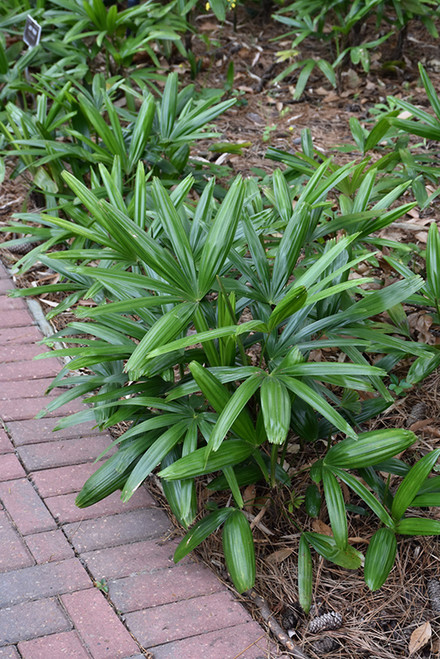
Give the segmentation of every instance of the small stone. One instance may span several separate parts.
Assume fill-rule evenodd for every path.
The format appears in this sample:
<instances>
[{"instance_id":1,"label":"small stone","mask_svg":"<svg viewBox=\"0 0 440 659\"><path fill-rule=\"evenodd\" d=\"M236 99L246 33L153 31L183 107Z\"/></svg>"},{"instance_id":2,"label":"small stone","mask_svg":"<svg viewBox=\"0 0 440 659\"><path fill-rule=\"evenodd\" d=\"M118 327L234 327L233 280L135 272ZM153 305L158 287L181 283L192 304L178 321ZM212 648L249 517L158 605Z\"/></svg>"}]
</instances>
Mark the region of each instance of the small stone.
<instances>
[{"instance_id":1,"label":"small stone","mask_svg":"<svg viewBox=\"0 0 440 659\"><path fill-rule=\"evenodd\" d=\"M261 116L256 113L252 112L248 112L246 116L248 119L254 123L263 125L265 122L265 121Z\"/></svg>"}]
</instances>

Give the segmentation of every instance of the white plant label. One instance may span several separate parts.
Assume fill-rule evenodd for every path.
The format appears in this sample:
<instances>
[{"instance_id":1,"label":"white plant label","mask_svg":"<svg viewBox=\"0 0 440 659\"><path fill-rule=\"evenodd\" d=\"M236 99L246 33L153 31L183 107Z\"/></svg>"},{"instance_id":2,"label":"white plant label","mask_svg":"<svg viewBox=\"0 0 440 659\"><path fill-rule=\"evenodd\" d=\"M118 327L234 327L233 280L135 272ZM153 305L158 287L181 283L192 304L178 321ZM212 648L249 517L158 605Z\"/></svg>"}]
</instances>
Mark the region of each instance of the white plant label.
<instances>
[{"instance_id":1,"label":"white plant label","mask_svg":"<svg viewBox=\"0 0 440 659\"><path fill-rule=\"evenodd\" d=\"M28 15L26 19L26 22L23 35L23 41L28 47L32 48L38 45L40 41L41 33L41 27L32 17Z\"/></svg>"}]
</instances>

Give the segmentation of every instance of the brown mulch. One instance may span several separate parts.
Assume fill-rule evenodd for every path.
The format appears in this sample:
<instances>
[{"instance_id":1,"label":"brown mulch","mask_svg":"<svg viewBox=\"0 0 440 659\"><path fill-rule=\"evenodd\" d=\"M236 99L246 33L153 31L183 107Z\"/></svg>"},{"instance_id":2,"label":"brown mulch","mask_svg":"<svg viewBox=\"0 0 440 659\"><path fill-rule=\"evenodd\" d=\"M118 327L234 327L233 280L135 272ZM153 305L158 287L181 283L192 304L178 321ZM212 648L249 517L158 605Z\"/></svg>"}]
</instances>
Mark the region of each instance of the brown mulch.
<instances>
[{"instance_id":1,"label":"brown mulch","mask_svg":"<svg viewBox=\"0 0 440 659\"><path fill-rule=\"evenodd\" d=\"M297 601L297 555L299 534L296 525L326 533L328 517L324 506L318 520L307 520L302 506L295 508L294 499L303 495L308 483L306 472L300 470L316 458L314 450L307 448L301 453L293 452L286 454L295 492L283 488L273 491L261 486L246 491L250 519L259 518L254 530L257 561L256 592L264 597L275 618L309 657L390 659L410 656L412 632L431 626L431 637L411 657L440 657L440 615L428 594L428 583L440 578L438 542L436 538L399 538L397 561L386 584L376 593L371 593L364 583L362 571L348 571L332 565L314 554L314 607L309 617L302 614ZM401 68L390 70L382 67L387 58L386 45L375 56L369 75L353 72L343 77L343 88L337 92L321 77L314 73L300 102L292 101L294 80L286 79L274 87L269 81L283 69L275 61L277 51L290 46L290 40L272 41L283 33L283 27L260 16L252 18L240 8L236 31L230 22L220 28L212 16L203 15L196 21L198 32L206 36L207 48L200 39L193 38L194 53L201 61L201 71L194 83L199 87L224 88L229 64L234 61L234 89L238 104L215 123L223 141L248 143L241 156L213 154L209 149L211 142L200 142L194 155L216 164L230 167L229 177L241 172L245 177L272 172L278 164L264 158L268 145L292 152L297 151L302 128L310 128L315 146L326 155L333 155L341 163L359 156L355 153L335 153L331 147L352 142L348 120L354 116L368 123L377 104L385 104L387 96L398 96L427 108L426 95L418 80L417 61L424 61L435 88L440 89L440 73L433 63L439 47L419 25L411 26ZM428 450L440 446L440 423L439 418L440 376L435 374L404 397L399 398L389 411L371 423L369 427L408 427L418 433L419 443L405 457L417 459ZM382 236L424 247L430 221L440 222L438 203L424 213L414 212L384 232ZM11 180L7 176L0 189L0 226L8 223L13 212L36 210L39 202L30 195L24 180ZM377 524L372 517L351 513L349 518L351 543L364 553ZM221 547L221 534L216 534L200 548L201 557L229 584ZM410 307L410 325L416 338L439 344L440 338L432 331L429 314ZM344 623L337 629L313 633L307 628L311 619L331 611L341 614ZM53 275L37 265L16 283L23 286L48 283ZM68 312L52 321L55 330L63 327L74 317ZM18 260L19 255L3 250L0 256L9 267ZM188 83L192 82L186 61L174 65ZM53 297L42 296L43 309L50 310ZM200 502L205 502L207 494L202 482L199 486ZM384 283L388 283L389 272L374 273ZM244 595L243 599L259 617L259 609ZM213 497L220 505L228 503L221 494ZM161 496L157 482L152 478L151 487ZM303 49L303 57L317 54ZM12 237L0 233L0 240Z\"/></svg>"}]
</instances>

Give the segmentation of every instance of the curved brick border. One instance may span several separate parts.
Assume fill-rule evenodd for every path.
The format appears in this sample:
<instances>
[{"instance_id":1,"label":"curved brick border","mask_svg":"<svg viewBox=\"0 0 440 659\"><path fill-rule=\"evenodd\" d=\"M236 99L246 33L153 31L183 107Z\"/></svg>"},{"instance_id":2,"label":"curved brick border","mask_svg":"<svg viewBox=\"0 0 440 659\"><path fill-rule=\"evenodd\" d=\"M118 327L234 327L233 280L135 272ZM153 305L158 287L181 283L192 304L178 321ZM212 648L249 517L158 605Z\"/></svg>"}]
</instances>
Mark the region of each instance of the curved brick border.
<instances>
[{"instance_id":1,"label":"curved brick border","mask_svg":"<svg viewBox=\"0 0 440 659\"><path fill-rule=\"evenodd\" d=\"M168 517L144 488L140 488L127 504L122 504L117 493L91 508L80 510L74 506L75 497L85 479L97 468L91 463L109 443L110 435L96 431L88 423L53 434L57 419L53 415L37 421L33 417L47 402L44 393L52 377L58 373L61 364L54 358L41 361L31 361L43 349L34 343L43 337L23 300L8 298L5 293L14 285L0 263L0 417L3 421L0 440L0 659L49 659L123 659L153 656L158 659L253 659L278 656L267 635L209 569L189 557L176 566L171 559L177 542L166 539L170 524ZM55 413L60 416L82 409L80 402L74 401Z\"/></svg>"}]
</instances>

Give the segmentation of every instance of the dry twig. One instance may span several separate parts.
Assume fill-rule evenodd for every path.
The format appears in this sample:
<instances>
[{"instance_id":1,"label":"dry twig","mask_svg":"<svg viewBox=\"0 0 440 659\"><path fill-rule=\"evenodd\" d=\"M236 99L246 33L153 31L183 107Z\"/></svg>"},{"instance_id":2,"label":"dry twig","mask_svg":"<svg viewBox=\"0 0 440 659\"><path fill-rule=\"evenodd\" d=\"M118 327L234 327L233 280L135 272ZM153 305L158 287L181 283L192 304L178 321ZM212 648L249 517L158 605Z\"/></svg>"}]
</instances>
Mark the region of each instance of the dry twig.
<instances>
[{"instance_id":1,"label":"dry twig","mask_svg":"<svg viewBox=\"0 0 440 659\"><path fill-rule=\"evenodd\" d=\"M288 650L289 650L296 659L310 659L299 647L295 645L274 618L265 599L259 595L253 590L248 591L247 595L257 606L262 617L267 624L269 628L276 637L279 642Z\"/></svg>"}]
</instances>

